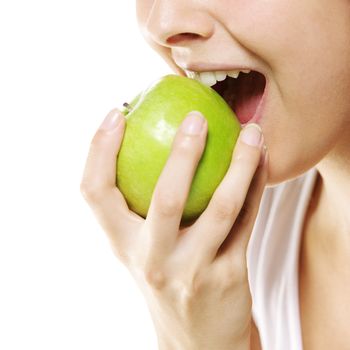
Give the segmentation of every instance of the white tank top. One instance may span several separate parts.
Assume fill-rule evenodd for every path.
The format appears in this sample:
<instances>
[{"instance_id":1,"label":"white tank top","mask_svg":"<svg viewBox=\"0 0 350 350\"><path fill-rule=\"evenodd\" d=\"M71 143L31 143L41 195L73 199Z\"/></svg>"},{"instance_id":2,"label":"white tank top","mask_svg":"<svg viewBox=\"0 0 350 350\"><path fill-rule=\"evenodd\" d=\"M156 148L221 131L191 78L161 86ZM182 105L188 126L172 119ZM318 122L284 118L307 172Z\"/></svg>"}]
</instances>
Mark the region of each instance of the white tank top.
<instances>
[{"instance_id":1,"label":"white tank top","mask_svg":"<svg viewBox=\"0 0 350 350\"><path fill-rule=\"evenodd\" d=\"M263 196L254 229L249 243L247 255L249 280L253 302L253 316L259 332L263 350L302 350L302 342L299 309L298 271L299 263L299 248L305 213L308 207L310 197L312 193L317 175L316 169L312 169L300 177L266 189Z\"/></svg>"}]
</instances>

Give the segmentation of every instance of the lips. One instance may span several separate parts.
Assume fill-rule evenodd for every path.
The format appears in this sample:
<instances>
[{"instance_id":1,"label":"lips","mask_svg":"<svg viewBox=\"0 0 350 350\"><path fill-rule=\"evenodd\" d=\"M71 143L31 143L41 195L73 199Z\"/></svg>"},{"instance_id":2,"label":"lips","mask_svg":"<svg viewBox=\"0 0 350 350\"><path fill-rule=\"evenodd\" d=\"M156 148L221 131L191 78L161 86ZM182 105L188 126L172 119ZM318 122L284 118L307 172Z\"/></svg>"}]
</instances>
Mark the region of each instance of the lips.
<instances>
[{"instance_id":1,"label":"lips","mask_svg":"<svg viewBox=\"0 0 350 350\"><path fill-rule=\"evenodd\" d=\"M256 71L252 71L247 74L240 74L237 79L232 78L227 76L225 80L218 82L212 86L225 100L234 111L241 124L245 124L249 122L257 122L261 117L261 109L263 102L266 85L266 80L263 74Z\"/></svg>"}]
</instances>

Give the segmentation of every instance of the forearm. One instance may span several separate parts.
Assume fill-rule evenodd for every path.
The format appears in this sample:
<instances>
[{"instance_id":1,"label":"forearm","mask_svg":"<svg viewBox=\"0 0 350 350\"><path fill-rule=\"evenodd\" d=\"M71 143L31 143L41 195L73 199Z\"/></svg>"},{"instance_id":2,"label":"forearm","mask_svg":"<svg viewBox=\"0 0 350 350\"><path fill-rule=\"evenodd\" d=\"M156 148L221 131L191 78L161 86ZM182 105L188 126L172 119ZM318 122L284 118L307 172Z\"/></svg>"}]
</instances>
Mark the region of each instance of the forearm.
<instances>
[{"instance_id":1,"label":"forearm","mask_svg":"<svg viewBox=\"0 0 350 350\"><path fill-rule=\"evenodd\" d=\"M163 337L158 338L158 349L161 350L212 350L216 349L225 350L258 350L251 343L251 336L244 336L246 337L234 340L228 344L222 344L217 342L214 344L210 342L210 340L203 339L203 343L202 341L201 344L189 344L190 342L185 343L180 341L175 337L171 338L168 337L167 339Z\"/></svg>"}]
</instances>

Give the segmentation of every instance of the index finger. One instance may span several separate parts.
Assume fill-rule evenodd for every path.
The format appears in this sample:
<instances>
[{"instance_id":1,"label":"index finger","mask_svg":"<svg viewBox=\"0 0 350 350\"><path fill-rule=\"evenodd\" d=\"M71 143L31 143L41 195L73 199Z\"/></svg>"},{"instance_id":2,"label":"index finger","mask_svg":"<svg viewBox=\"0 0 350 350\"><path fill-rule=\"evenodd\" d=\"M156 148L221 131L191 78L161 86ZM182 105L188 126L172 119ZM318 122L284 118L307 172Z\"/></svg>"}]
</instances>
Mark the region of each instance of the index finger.
<instances>
[{"instance_id":1,"label":"index finger","mask_svg":"<svg viewBox=\"0 0 350 350\"><path fill-rule=\"evenodd\" d=\"M87 159L80 188L84 197L93 210L100 224L113 240L119 239L123 236L129 236L125 232L130 230L143 219L129 210L128 206L122 194L116 186L116 164L117 156L122 142L125 125L125 118L119 110L115 109L108 114L93 138ZM116 238L118 233L124 233L120 237Z\"/></svg>"},{"instance_id":2,"label":"index finger","mask_svg":"<svg viewBox=\"0 0 350 350\"><path fill-rule=\"evenodd\" d=\"M199 162L205 147L207 131L208 127L206 119L197 111L191 111L183 122L176 135L172 147L171 152L155 187L146 220L146 224L150 227L152 233L150 237L153 247L153 251L154 255L161 254L167 254L166 247L172 249L172 244L176 241L182 216L193 178Z\"/></svg>"}]
</instances>

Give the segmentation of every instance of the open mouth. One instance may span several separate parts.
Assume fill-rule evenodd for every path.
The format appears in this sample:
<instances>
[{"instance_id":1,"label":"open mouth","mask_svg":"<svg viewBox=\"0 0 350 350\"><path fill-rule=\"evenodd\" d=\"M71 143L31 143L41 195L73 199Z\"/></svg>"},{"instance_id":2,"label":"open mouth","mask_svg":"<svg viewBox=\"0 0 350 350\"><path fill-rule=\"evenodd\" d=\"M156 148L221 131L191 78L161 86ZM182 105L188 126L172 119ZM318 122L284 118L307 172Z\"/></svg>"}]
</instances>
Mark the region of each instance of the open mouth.
<instances>
[{"instance_id":1,"label":"open mouth","mask_svg":"<svg viewBox=\"0 0 350 350\"><path fill-rule=\"evenodd\" d=\"M211 87L222 96L235 113L241 124L245 124L251 121L257 121L259 118L259 110L261 106L266 86L266 80L263 74L255 71L251 71L248 73L241 73L236 79L228 76L222 81L218 81Z\"/></svg>"},{"instance_id":2,"label":"open mouth","mask_svg":"<svg viewBox=\"0 0 350 350\"><path fill-rule=\"evenodd\" d=\"M256 71L247 69L236 70L230 71L217 71L213 72L207 71L202 72L188 71L186 69L186 75L190 78L200 81L206 85L211 87L222 96L234 112L242 125L243 125L249 122L258 122L261 117L263 107L265 98L266 83L266 79L264 75Z\"/></svg>"}]
</instances>

